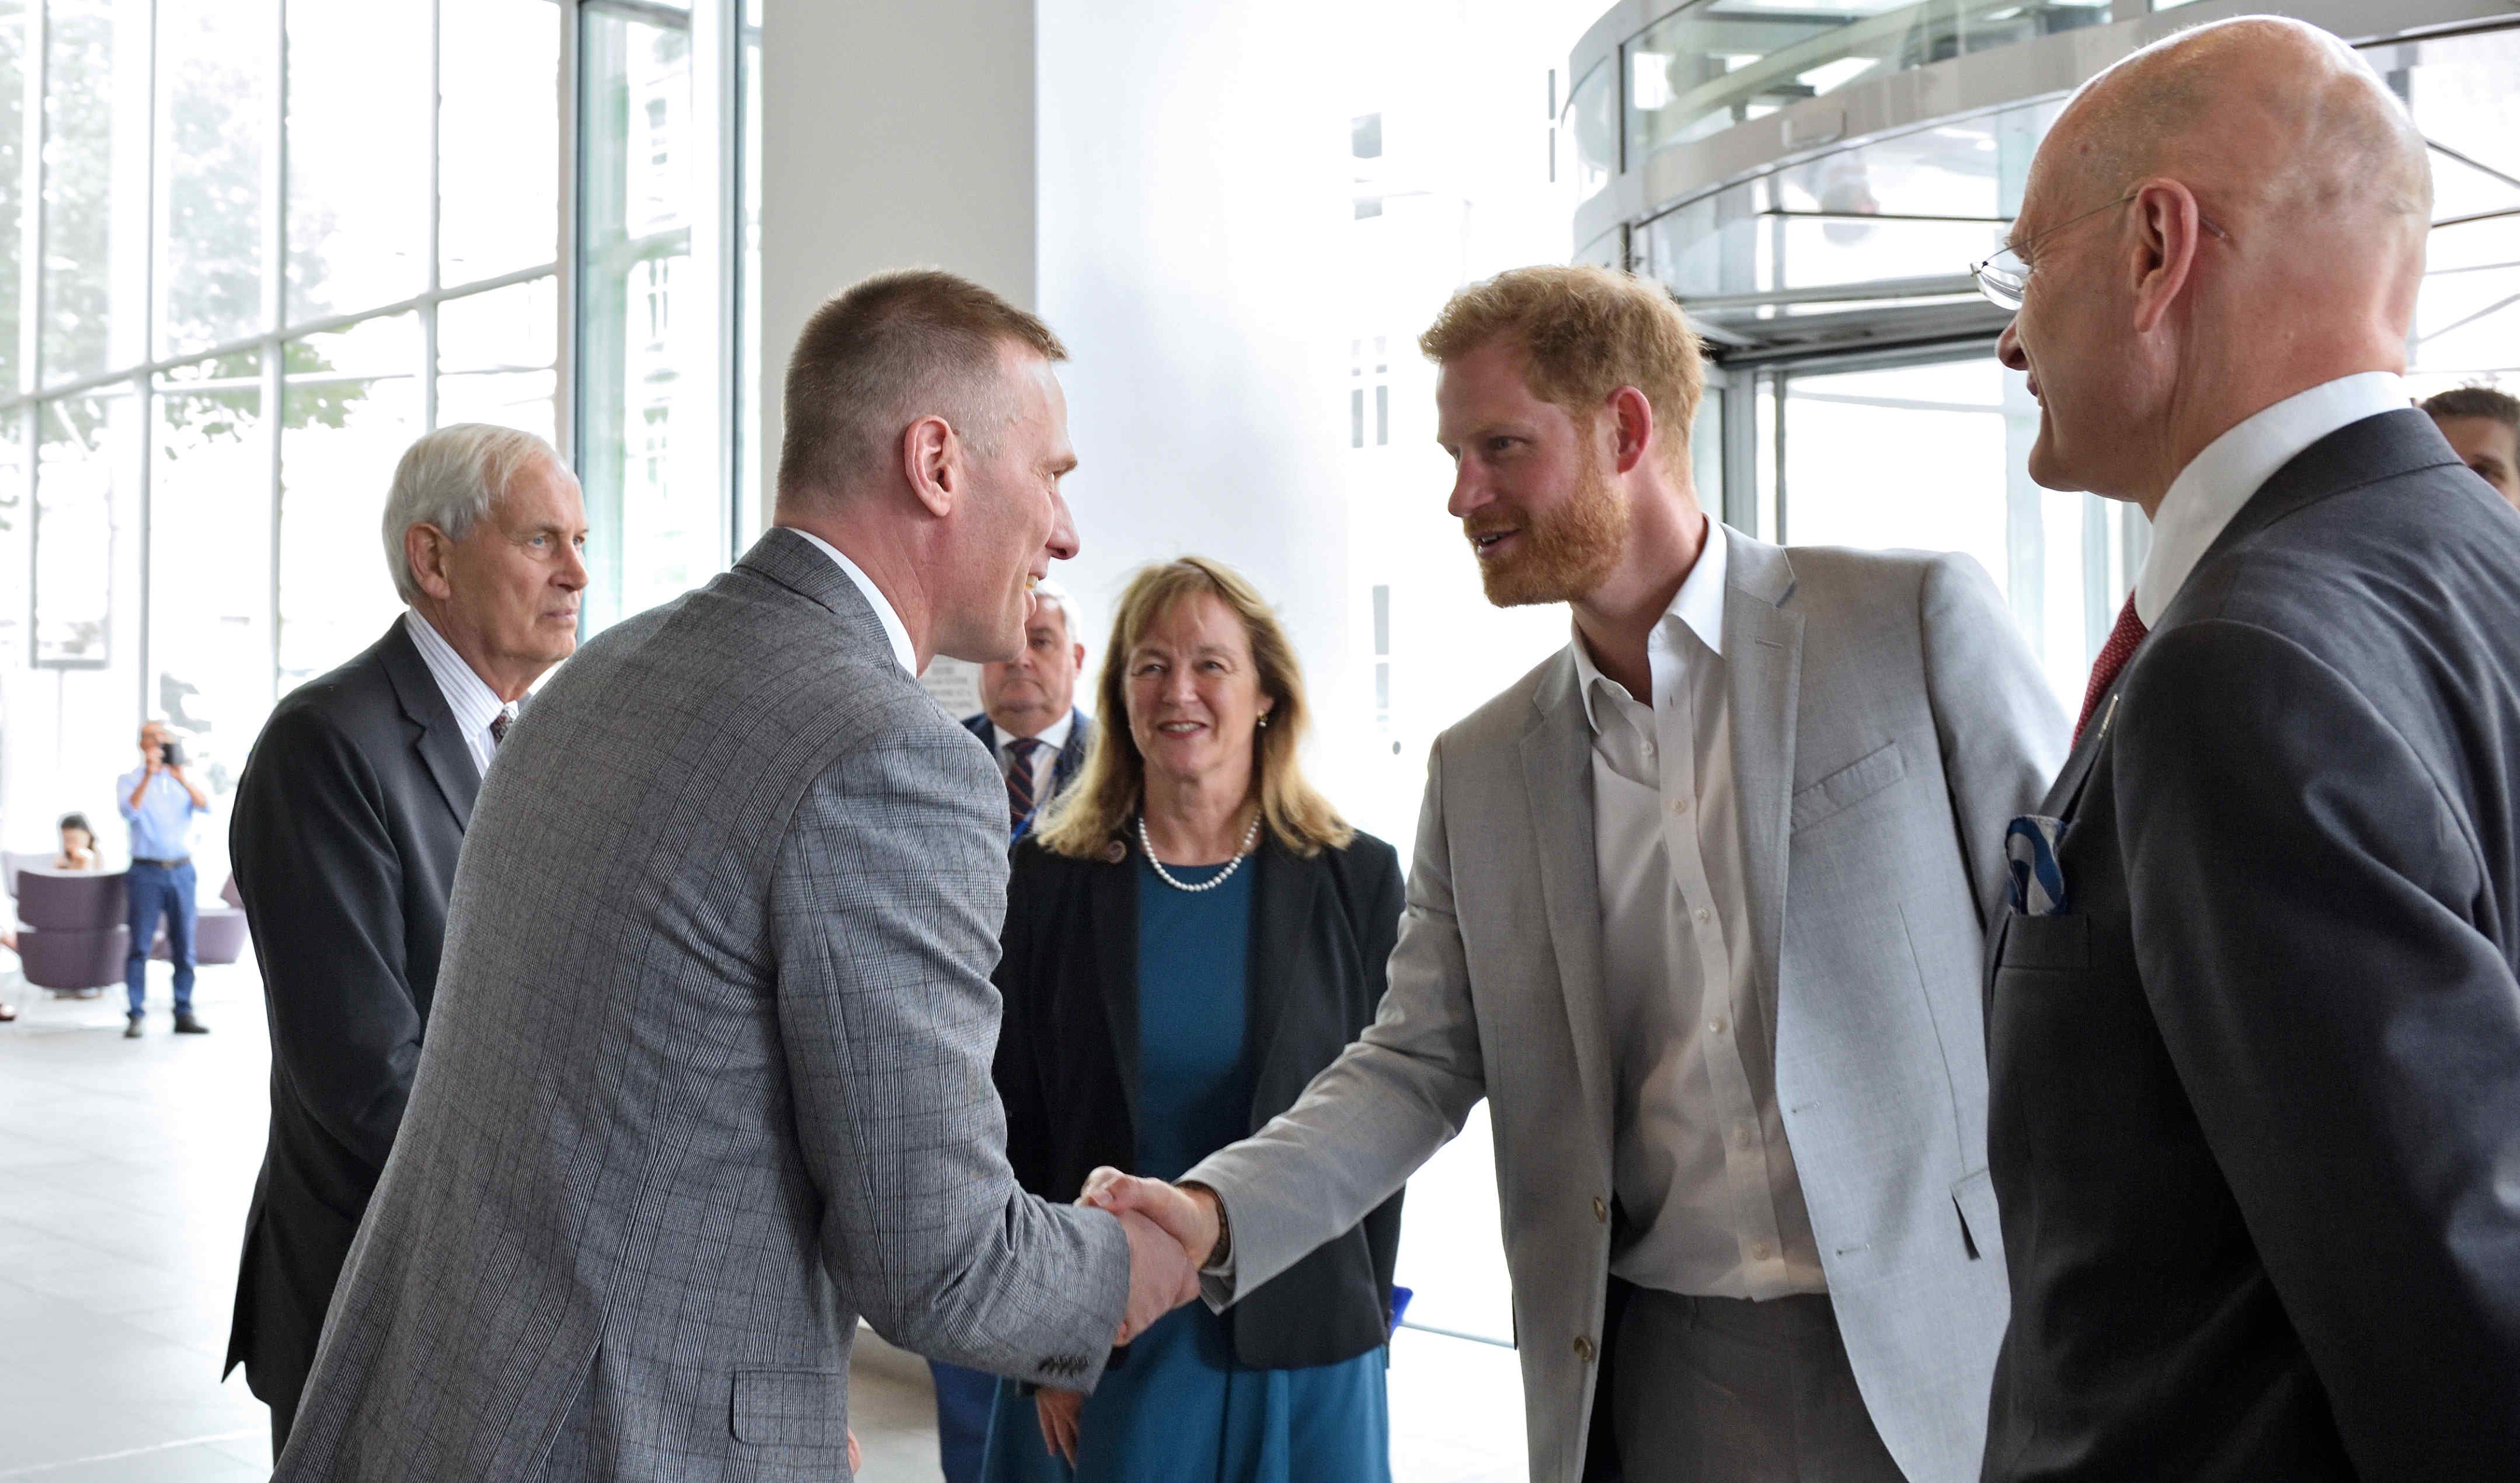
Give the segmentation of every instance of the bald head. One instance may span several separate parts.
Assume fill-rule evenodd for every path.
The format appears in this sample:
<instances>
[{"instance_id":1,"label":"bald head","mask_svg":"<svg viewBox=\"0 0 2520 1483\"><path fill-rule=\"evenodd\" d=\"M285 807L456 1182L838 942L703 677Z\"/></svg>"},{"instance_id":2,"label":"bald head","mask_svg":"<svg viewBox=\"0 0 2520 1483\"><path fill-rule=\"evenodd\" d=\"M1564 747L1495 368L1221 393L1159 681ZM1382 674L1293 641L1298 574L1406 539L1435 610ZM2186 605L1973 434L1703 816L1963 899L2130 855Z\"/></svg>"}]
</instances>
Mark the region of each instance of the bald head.
<instances>
[{"instance_id":1,"label":"bald head","mask_svg":"<svg viewBox=\"0 0 2520 1483\"><path fill-rule=\"evenodd\" d=\"M2111 494L2154 508L2180 469L2217 435L2285 397L2358 371L2402 371L2423 262L2433 194L2426 146L2406 111L2356 52L2326 32L2294 21L2256 16L2195 27L2125 59L2078 91L2039 148L2009 244L2029 267L2020 307L1998 347L2005 364L2027 372L2044 416L2029 472L2043 485Z\"/></svg>"},{"instance_id":2,"label":"bald head","mask_svg":"<svg viewBox=\"0 0 2520 1483\"><path fill-rule=\"evenodd\" d=\"M2134 54L2088 83L2071 102L2040 155L2091 192L2123 191L2150 175L2182 178L2234 218L2352 223L2357 230L2424 231L2431 209L2431 176L2424 143L2406 111L2360 56L2336 37L2303 22L2252 16L2196 27Z\"/></svg>"}]
</instances>

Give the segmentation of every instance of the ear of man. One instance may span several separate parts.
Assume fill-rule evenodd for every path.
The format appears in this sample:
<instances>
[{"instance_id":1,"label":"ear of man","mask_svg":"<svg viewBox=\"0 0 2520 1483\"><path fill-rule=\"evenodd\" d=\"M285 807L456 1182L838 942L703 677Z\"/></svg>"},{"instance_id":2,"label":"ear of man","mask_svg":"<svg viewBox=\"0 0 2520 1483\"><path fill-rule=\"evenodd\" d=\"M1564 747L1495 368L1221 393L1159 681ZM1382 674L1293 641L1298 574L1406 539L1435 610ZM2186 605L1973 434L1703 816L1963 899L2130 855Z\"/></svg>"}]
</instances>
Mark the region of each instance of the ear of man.
<instances>
[{"instance_id":1,"label":"ear of man","mask_svg":"<svg viewBox=\"0 0 2520 1483\"><path fill-rule=\"evenodd\" d=\"M1653 408L1647 395L1638 387L1629 385L1620 387L1612 393L1608 403L1613 438L1613 469L1622 475L1629 472L1650 456L1656 433Z\"/></svg>"},{"instance_id":2,"label":"ear of man","mask_svg":"<svg viewBox=\"0 0 2520 1483\"><path fill-rule=\"evenodd\" d=\"M2143 336L2153 333L2171 313L2189 282L2197 257L2202 216L2193 193L2177 181L2153 178L2138 185L2128 205L2135 214L2139 228L2135 274L2136 331Z\"/></svg>"},{"instance_id":3,"label":"ear of man","mask_svg":"<svg viewBox=\"0 0 2520 1483\"><path fill-rule=\"evenodd\" d=\"M424 593L439 601L448 601L452 595L451 581L446 572L447 556L454 542L438 527L428 522L416 522L405 529L404 538L406 560L415 581Z\"/></svg>"},{"instance_id":4,"label":"ear of man","mask_svg":"<svg viewBox=\"0 0 2520 1483\"><path fill-rule=\"evenodd\" d=\"M903 430L901 447L903 470L913 497L933 518L951 517L967 481L967 445L943 416L931 415L917 419Z\"/></svg>"}]
</instances>

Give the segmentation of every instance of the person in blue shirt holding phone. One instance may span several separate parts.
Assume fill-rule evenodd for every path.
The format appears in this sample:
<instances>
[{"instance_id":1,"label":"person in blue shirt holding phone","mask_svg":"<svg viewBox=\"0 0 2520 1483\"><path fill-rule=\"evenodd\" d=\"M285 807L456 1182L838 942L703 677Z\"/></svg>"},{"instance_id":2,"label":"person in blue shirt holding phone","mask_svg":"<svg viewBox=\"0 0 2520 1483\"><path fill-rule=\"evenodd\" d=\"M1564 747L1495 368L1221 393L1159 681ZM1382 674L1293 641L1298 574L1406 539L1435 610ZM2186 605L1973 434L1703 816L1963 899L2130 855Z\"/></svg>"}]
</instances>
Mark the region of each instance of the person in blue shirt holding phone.
<instances>
[{"instance_id":1,"label":"person in blue shirt holding phone","mask_svg":"<svg viewBox=\"0 0 2520 1483\"><path fill-rule=\"evenodd\" d=\"M126 961L128 1011L125 1038L139 1038L143 1031L148 957L162 917L173 964L174 1028L177 1034L208 1033L193 1011L197 877L190 856L194 820L209 811L208 797L187 773L182 751L165 723L151 721L140 732L141 767L120 777L115 793L119 811L131 830L131 861L126 879L126 906L130 944Z\"/></svg>"}]
</instances>

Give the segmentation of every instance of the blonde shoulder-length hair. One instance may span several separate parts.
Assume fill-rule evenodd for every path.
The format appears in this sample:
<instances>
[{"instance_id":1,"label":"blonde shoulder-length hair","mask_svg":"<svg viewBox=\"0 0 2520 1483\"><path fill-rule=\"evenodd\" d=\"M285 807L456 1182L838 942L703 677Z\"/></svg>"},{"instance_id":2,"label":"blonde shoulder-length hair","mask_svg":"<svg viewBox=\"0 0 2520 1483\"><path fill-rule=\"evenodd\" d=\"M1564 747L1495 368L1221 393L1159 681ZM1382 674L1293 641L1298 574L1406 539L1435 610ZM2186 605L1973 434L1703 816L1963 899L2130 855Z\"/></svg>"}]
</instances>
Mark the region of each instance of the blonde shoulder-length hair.
<instances>
[{"instance_id":1,"label":"blonde shoulder-length hair","mask_svg":"<svg viewBox=\"0 0 2520 1483\"><path fill-rule=\"evenodd\" d=\"M1254 732L1256 788L1267 829L1291 853L1310 859L1324 847L1345 849L1355 831L1302 774L1298 755L1310 716L1293 646L1269 606L1245 578L1221 562L1197 556L1143 567L1131 580L1119 605L1096 692L1098 720L1088 757L1077 783L1061 794L1036 837L1047 850L1076 859L1103 859L1114 842L1126 843L1144 796L1145 762L1132 734L1126 705L1129 657L1148 631L1177 604L1199 593L1213 595L1240 619L1248 638L1261 692L1274 702L1266 727Z\"/></svg>"}]
</instances>

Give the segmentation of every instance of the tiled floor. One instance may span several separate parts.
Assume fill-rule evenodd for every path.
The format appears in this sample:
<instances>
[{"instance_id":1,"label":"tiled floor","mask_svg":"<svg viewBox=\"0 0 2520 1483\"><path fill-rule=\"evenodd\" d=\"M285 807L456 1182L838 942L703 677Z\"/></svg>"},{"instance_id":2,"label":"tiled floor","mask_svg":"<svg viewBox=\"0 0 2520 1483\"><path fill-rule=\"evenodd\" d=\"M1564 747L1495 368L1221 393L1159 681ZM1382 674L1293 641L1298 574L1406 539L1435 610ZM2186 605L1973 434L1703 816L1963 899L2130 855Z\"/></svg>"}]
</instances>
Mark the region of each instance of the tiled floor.
<instances>
[{"instance_id":1,"label":"tiled floor","mask_svg":"<svg viewBox=\"0 0 2520 1483\"><path fill-rule=\"evenodd\" d=\"M0 1029L0 1483L233 1483L269 1476L268 1415L238 1376L219 1381L243 1222L265 1137L268 1056L257 976L249 965L202 968L197 1000L210 1036L175 1038L170 1032L164 966L157 966L146 1038L124 1042L119 990L93 1001L62 1001L8 981L0 989L22 1015ZM1404 1331L1395 1350L1390 1385L1395 1483L1501 1483L1523 1475L1519 1386L1510 1350ZM932 1398L916 1362L870 1342L853 1375L852 1410L867 1456L863 1476L880 1483L936 1483Z\"/></svg>"}]
</instances>

